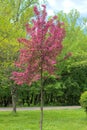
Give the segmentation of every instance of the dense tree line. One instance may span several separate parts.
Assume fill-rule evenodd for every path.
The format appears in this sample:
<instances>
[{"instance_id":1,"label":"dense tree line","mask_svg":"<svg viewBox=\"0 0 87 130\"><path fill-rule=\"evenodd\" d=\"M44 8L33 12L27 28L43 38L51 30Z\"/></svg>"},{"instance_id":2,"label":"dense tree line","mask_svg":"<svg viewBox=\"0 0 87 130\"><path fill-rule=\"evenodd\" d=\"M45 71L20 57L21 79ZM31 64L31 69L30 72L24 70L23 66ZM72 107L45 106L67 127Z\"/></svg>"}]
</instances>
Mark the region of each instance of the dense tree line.
<instances>
[{"instance_id":1,"label":"dense tree line","mask_svg":"<svg viewBox=\"0 0 87 130\"><path fill-rule=\"evenodd\" d=\"M57 73L59 77L57 78L50 76L45 78L44 81L44 104L47 105L75 105L79 104L79 98L82 92L86 90L87 90L87 51L87 28L86 26L87 20L86 18L82 18L77 10L71 10L69 14L66 14L62 12L57 13L59 19L65 23L66 36L63 42L64 48L62 54L58 59L58 63L57 67L60 69L55 73ZM12 105L12 94L16 93L15 94L17 98L17 105L22 106L30 106L39 105L40 103L40 98L39 81L34 83L30 86L25 85L19 86L15 85L10 79L11 73L15 69L14 62L17 58L18 54L18 51L21 46L17 41L17 38L26 36L25 32L25 28L24 26L26 22L28 22L31 17L33 17L32 5L37 3L38 2L34 0L32 1L24 1L16 0L18 1L13 0L9 1L10 0L3 0L5 1L0 0L0 22L1 20L0 29L0 106L8 106ZM72 56L68 59L61 62L61 60L67 53L68 52L72 52Z\"/></svg>"}]
</instances>

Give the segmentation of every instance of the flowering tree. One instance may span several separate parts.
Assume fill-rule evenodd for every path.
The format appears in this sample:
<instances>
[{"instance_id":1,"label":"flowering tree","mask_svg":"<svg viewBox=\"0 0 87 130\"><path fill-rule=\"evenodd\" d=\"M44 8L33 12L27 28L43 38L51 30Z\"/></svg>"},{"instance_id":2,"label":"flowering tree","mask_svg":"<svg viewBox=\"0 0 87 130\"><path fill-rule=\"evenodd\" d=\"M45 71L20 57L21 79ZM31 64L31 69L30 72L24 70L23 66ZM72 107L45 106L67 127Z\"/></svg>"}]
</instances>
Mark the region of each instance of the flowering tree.
<instances>
[{"instance_id":1,"label":"flowering tree","mask_svg":"<svg viewBox=\"0 0 87 130\"><path fill-rule=\"evenodd\" d=\"M36 81L40 79L41 81L41 117L40 126L40 130L42 130L43 118L43 81L44 77L43 76L44 72L49 72L47 73L53 75L55 71L56 57L61 53L62 49L62 41L65 35L65 31L62 23L58 21L57 20L57 16L52 17L50 20L47 20L46 6L44 5L42 5L43 9L42 11L39 11L37 7L35 5L34 10L36 17L32 20L32 24L26 24L26 30L28 37L28 39L24 38L17 39L19 40L19 42L23 43L23 47L24 48L20 49L20 54L17 62L15 63L16 65L20 70L19 72L13 72L12 75L12 79L15 80L15 83L21 85L25 83L30 85L31 83Z\"/></svg>"}]
</instances>

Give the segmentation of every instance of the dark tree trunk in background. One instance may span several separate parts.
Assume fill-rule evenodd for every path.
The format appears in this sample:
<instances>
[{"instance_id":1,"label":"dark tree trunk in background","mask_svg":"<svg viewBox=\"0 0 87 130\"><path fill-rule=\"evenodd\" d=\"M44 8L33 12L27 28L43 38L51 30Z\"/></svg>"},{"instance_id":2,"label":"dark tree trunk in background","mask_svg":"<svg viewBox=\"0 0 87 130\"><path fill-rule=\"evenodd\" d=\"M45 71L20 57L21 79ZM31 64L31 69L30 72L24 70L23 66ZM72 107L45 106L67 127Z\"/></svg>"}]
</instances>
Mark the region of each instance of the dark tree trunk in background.
<instances>
[{"instance_id":1,"label":"dark tree trunk in background","mask_svg":"<svg viewBox=\"0 0 87 130\"><path fill-rule=\"evenodd\" d=\"M12 100L13 112L16 113L16 95L17 89L14 85L11 90Z\"/></svg>"}]
</instances>

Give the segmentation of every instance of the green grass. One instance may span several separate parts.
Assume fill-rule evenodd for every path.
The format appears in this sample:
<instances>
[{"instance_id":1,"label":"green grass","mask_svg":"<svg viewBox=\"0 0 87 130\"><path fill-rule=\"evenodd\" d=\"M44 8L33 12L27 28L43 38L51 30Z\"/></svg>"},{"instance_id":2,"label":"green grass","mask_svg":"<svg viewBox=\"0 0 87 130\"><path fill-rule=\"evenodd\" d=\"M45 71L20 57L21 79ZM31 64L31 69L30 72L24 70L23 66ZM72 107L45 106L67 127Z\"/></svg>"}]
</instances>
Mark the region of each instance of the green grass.
<instances>
[{"instance_id":1,"label":"green grass","mask_svg":"<svg viewBox=\"0 0 87 130\"><path fill-rule=\"evenodd\" d=\"M44 113L44 121L43 130L87 130L87 119L85 113L82 109L71 110L67 110L67 109L65 110L45 110ZM36 110L38 111L20 111L16 113L18 114L14 114L10 112L0 112L0 130L39 130L39 123L40 115L40 111Z\"/></svg>"}]
</instances>

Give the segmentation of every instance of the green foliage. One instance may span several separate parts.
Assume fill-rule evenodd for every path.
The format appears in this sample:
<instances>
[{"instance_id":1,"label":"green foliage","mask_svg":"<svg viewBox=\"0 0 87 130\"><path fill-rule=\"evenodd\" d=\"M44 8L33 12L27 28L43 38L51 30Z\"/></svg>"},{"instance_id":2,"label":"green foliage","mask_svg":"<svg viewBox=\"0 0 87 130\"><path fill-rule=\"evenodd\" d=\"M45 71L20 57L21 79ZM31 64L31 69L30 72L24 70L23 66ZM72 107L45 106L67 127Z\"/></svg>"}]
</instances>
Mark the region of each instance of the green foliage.
<instances>
[{"instance_id":1,"label":"green foliage","mask_svg":"<svg viewBox=\"0 0 87 130\"><path fill-rule=\"evenodd\" d=\"M66 104L70 105L74 105L72 104L77 105L78 103L80 93L80 89L79 84L69 77L66 77L68 78L64 81L63 88L64 95Z\"/></svg>"},{"instance_id":2,"label":"green foliage","mask_svg":"<svg viewBox=\"0 0 87 130\"><path fill-rule=\"evenodd\" d=\"M65 97L65 102L66 100L67 104L74 104L72 103L73 101L75 105L76 104L78 104L81 93L87 90L87 56L87 41L86 43L87 37L87 33L85 24L87 21L87 19L80 17L80 15L78 11L76 10L71 10L68 14L61 12L58 13L58 18L62 21L64 21L66 32L66 36L63 42L64 48L63 53L62 51L62 55L58 60L58 64L57 65L60 70L61 68L61 72L56 72L61 75L61 81L63 85L63 92L66 93L64 97ZM64 55L68 53L66 52L72 52L72 56L68 59L62 63L63 62L59 62L62 58L63 60ZM75 95L75 99L74 97Z\"/></svg>"},{"instance_id":3,"label":"green foliage","mask_svg":"<svg viewBox=\"0 0 87 130\"><path fill-rule=\"evenodd\" d=\"M24 105L24 107L28 107L28 103L25 102Z\"/></svg>"},{"instance_id":4,"label":"green foliage","mask_svg":"<svg viewBox=\"0 0 87 130\"><path fill-rule=\"evenodd\" d=\"M86 91L83 93L82 94L80 98L80 102L81 106L85 109L86 115L87 113L87 91Z\"/></svg>"},{"instance_id":5,"label":"green foliage","mask_svg":"<svg viewBox=\"0 0 87 130\"><path fill-rule=\"evenodd\" d=\"M14 69L15 71L14 62L15 61L18 54L18 52L19 48L23 45L18 44L17 39L17 38L25 36L25 33L24 26L29 20L29 18L33 17L32 9L34 4L39 2L36 0L4 0L5 1L0 0L0 86L2 91L1 92L0 101L0 105L6 106L10 104L11 104L11 88L13 88L13 83L10 79L11 73ZM10 103L9 101L10 99Z\"/></svg>"},{"instance_id":6,"label":"green foliage","mask_svg":"<svg viewBox=\"0 0 87 130\"><path fill-rule=\"evenodd\" d=\"M86 43L87 39L87 32L85 32L86 26L85 22L87 22L86 18L84 23L84 18L82 18L77 10L71 10L68 14L61 12L58 13L58 18L62 21L63 21L65 25L66 35L66 36L63 42L64 48L62 52L62 57L60 57L59 62L60 60L60 59L64 57L65 54L67 54L67 52L72 52L72 57L68 60L67 60L64 62L67 67L76 66L82 64L80 65L85 64L86 66L86 60L87 50L86 52L87 48L87 41ZM64 64L62 63L61 62L62 68L63 69Z\"/></svg>"}]
</instances>

